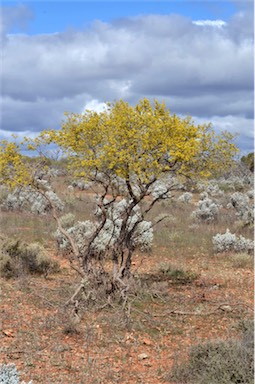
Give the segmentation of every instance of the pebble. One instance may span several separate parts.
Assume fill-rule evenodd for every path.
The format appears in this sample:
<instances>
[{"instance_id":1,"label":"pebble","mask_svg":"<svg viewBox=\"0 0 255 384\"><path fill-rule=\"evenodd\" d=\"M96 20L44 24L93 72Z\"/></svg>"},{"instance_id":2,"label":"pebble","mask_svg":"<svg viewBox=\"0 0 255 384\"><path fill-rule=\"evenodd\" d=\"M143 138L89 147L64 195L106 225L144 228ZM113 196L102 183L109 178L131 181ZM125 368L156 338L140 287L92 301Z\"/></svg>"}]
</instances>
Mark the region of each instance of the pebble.
<instances>
[{"instance_id":1,"label":"pebble","mask_svg":"<svg viewBox=\"0 0 255 384\"><path fill-rule=\"evenodd\" d=\"M146 353L142 353L138 355L138 359L141 360L143 360L148 359L148 355Z\"/></svg>"}]
</instances>

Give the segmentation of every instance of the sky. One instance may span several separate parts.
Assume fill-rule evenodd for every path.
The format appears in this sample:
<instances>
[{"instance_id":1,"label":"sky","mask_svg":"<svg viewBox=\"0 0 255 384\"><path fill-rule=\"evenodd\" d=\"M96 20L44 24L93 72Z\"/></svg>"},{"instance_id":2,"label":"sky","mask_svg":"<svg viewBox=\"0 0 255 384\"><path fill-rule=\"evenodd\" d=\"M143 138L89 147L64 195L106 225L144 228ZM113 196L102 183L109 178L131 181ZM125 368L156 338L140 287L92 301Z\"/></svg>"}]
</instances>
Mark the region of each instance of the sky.
<instances>
[{"instance_id":1,"label":"sky","mask_svg":"<svg viewBox=\"0 0 255 384\"><path fill-rule=\"evenodd\" d=\"M253 61L254 13L252 1L194 1L180 0L106 1L13 1L1 2L0 25L0 34L2 50L1 65L1 106L0 139L10 138L12 133L33 137L46 128L59 129L64 119L64 111L81 113L86 109L102 110L104 103L122 99L134 105L143 97L164 101L171 112L183 116L190 115L199 124L211 122L216 132L227 130L238 135L236 142L243 155L253 151L253 130L254 104Z\"/></svg>"}]
</instances>

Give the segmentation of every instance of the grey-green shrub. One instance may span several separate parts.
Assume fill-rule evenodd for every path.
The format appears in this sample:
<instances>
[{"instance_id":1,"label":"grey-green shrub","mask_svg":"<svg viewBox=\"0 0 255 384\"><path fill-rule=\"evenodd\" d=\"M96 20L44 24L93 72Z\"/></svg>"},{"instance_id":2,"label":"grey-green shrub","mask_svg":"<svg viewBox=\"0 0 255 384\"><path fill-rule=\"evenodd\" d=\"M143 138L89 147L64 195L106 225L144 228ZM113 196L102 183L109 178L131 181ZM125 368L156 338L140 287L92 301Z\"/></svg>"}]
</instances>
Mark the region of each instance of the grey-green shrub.
<instances>
[{"instance_id":1,"label":"grey-green shrub","mask_svg":"<svg viewBox=\"0 0 255 384\"><path fill-rule=\"evenodd\" d=\"M16 367L15 364L4 364L0 365L0 384L18 384L20 383L19 378L19 372L18 372ZM28 384L32 384L33 383L31 379ZM24 381L22 381L21 384L26 384Z\"/></svg>"},{"instance_id":2,"label":"grey-green shrub","mask_svg":"<svg viewBox=\"0 0 255 384\"><path fill-rule=\"evenodd\" d=\"M87 182L81 179L77 180L72 181L71 185L72 187L76 187L81 190L86 190L92 187L93 185L93 183L91 182Z\"/></svg>"},{"instance_id":3,"label":"grey-green shrub","mask_svg":"<svg viewBox=\"0 0 255 384\"><path fill-rule=\"evenodd\" d=\"M200 199L196 205L198 206L197 210L193 211L192 216L194 218L200 221L204 222L209 223L217 219L218 217L220 205L208 197L208 195L205 191L204 193L200 194L201 200Z\"/></svg>"},{"instance_id":4,"label":"grey-green shrub","mask_svg":"<svg viewBox=\"0 0 255 384\"><path fill-rule=\"evenodd\" d=\"M165 378L170 382L178 382L192 384L254 384L254 342L253 323L251 320L248 327L244 331L241 339L232 339L225 341L221 340L211 341L194 346L190 349L189 358L187 362L183 364L176 364L173 369Z\"/></svg>"},{"instance_id":5,"label":"grey-green shrub","mask_svg":"<svg viewBox=\"0 0 255 384\"><path fill-rule=\"evenodd\" d=\"M8 210L28 210L33 213L40 214L48 214L51 210L51 206L47 198L49 199L54 206L58 211L62 211L64 208L64 204L57 195L51 188L46 180L37 180L38 184L44 189L45 195L48 197L46 198L39 192L31 187L17 188L13 191L8 194L4 200L1 205L2 208Z\"/></svg>"},{"instance_id":6,"label":"grey-green shrub","mask_svg":"<svg viewBox=\"0 0 255 384\"><path fill-rule=\"evenodd\" d=\"M230 251L237 252L237 253L241 252L245 252L252 253L254 248L254 243L252 240L244 238L243 236L237 236L236 234L232 234L228 228L224 234L216 234L212 239L214 251L218 253Z\"/></svg>"},{"instance_id":7,"label":"grey-green shrub","mask_svg":"<svg viewBox=\"0 0 255 384\"><path fill-rule=\"evenodd\" d=\"M181 195L178 199L178 201L180 201L188 204L189 203L192 201L192 195L193 197L192 193L188 192L185 192L185 193Z\"/></svg>"},{"instance_id":8,"label":"grey-green shrub","mask_svg":"<svg viewBox=\"0 0 255 384\"><path fill-rule=\"evenodd\" d=\"M94 256L100 257L100 255L105 254L107 250L114 246L118 239L123 221L122 216L128 205L127 199L122 199L122 200L114 203L106 208L107 214L107 218L103 227L91 244ZM71 235L75 242L81 254L86 252L86 248L96 232L101 220L102 210L98 204L95 213L97 220L93 222L89 220L83 221L79 221L73 224L73 216L65 216L61 218L61 220L69 235ZM143 220L141 220L141 213L140 208L137 206L133 208L127 223L128 229L132 235L130 238L130 242L132 243L132 247L144 250L150 249L153 238L153 227L151 222ZM54 233L60 249L67 251L71 248L68 239L66 239L59 229ZM135 231L131 231L134 227Z\"/></svg>"},{"instance_id":9,"label":"grey-green shrub","mask_svg":"<svg viewBox=\"0 0 255 384\"><path fill-rule=\"evenodd\" d=\"M227 206L227 208L231 209L232 208L236 210L236 214L237 218L241 221L244 226L250 225L250 226L254 225L254 211L253 198L249 196L251 196L251 191L250 191L246 194L238 192L233 193L230 197L230 202Z\"/></svg>"}]
</instances>

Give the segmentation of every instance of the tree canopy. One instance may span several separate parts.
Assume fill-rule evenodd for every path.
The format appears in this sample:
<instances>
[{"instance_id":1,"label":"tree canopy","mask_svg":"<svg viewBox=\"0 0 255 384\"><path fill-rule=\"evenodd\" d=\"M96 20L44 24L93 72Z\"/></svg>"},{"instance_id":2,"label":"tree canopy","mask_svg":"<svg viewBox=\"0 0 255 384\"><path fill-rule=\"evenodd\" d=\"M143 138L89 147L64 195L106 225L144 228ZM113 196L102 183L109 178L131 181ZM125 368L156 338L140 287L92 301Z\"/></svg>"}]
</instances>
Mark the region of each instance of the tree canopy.
<instances>
[{"instance_id":1,"label":"tree canopy","mask_svg":"<svg viewBox=\"0 0 255 384\"><path fill-rule=\"evenodd\" d=\"M141 183L147 183L153 179L167 172L188 176L201 177L221 172L228 168L237 152L237 147L232 143L233 135L227 132L216 135L210 124L195 125L190 117L181 118L174 114L172 115L165 105L155 101L153 105L148 99L143 99L135 107L121 100L108 105L106 110L98 113L88 110L81 114L67 114L66 119L60 130L52 130L44 131L35 140L27 140L29 150L37 149L43 144L56 143L68 157L76 175L87 177L95 172L111 171L115 175L125 179L135 176ZM17 145L4 142L1 148L1 175L3 181L7 167L11 162L18 178L12 181L12 185L16 181L20 182L22 174L27 179L20 155L17 154Z\"/></svg>"}]
</instances>

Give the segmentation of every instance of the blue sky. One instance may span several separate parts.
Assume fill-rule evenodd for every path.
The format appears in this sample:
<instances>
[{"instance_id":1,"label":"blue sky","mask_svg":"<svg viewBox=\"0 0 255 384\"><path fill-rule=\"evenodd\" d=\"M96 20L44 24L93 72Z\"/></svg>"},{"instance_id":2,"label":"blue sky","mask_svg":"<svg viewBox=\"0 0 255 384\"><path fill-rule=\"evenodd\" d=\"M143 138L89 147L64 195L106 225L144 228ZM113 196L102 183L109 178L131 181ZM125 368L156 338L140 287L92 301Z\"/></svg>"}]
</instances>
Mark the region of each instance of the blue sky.
<instances>
[{"instance_id":1,"label":"blue sky","mask_svg":"<svg viewBox=\"0 0 255 384\"><path fill-rule=\"evenodd\" d=\"M116 19L149 14L159 14L164 15L173 13L182 15L193 20L204 19L214 20L219 19L226 21L237 11L237 4L230 1L187 1L183 0L169 1L137 1L133 0L129 1L82 1L56 1L31 1L27 2L3 1L3 6L13 7L19 4L27 6L32 12L28 25L24 28L13 25L9 32L14 33L25 31L29 34L48 33L61 32L68 28L83 28L95 20L100 20L106 22L112 21Z\"/></svg>"},{"instance_id":2,"label":"blue sky","mask_svg":"<svg viewBox=\"0 0 255 384\"><path fill-rule=\"evenodd\" d=\"M144 97L165 102L172 112L182 116L191 115L196 123L212 123L216 132L228 131L238 134L237 144L244 154L253 150L254 86L253 76L254 52L254 22L252 1L132 1L92 1L1 1L0 36L3 49L1 72L1 103L0 138L10 138L12 133L34 137L41 130L50 128L59 129L65 112L81 113L86 109L102 110L106 102L122 99L134 105Z\"/></svg>"}]
</instances>

